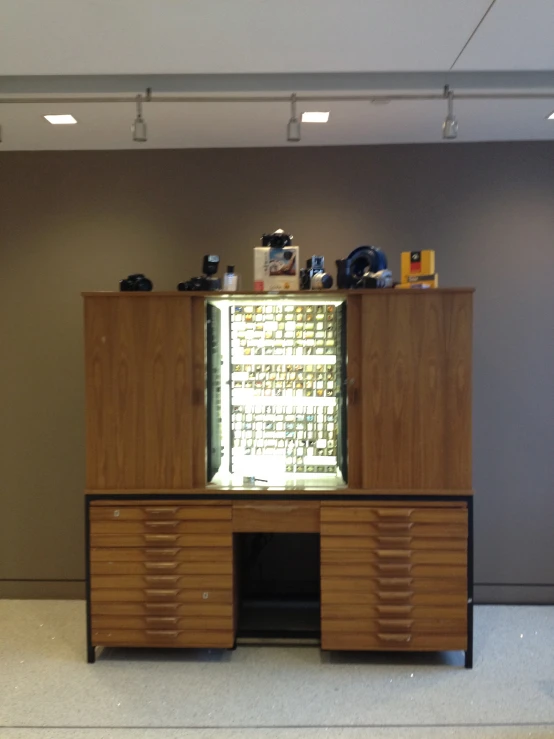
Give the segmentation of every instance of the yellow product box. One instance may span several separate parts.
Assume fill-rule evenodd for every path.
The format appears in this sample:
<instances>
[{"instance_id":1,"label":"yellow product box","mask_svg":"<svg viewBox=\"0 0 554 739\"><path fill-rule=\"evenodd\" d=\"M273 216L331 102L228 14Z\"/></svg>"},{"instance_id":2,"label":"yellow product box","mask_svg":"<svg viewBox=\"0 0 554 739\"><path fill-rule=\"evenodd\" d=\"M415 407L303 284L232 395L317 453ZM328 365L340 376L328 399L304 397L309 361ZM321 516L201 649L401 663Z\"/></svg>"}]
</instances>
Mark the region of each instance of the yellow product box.
<instances>
[{"instance_id":1,"label":"yellow product box","mask_svg":"<svg viewBox=\"0 0 554 739\"><path fill-rule=\"evenodd\" d=\"M439 279L438 272L434 274L420 275L408 275L406 281L396 285L395 288L408 289L438 288L439 284Z\"/></svg>"},{"instance_id":2,"label":"yellow product box","mask_svg":"<svg viewBox=\"0 0 554 739\"><path fill-rule=\"evenodd\" d=\"M402 282L408 282L408 277L416 275L433 275L435 272L435 250L423 250L421 251L402 252L401 257L401 274Z\"/></svg>"}]
</instances>

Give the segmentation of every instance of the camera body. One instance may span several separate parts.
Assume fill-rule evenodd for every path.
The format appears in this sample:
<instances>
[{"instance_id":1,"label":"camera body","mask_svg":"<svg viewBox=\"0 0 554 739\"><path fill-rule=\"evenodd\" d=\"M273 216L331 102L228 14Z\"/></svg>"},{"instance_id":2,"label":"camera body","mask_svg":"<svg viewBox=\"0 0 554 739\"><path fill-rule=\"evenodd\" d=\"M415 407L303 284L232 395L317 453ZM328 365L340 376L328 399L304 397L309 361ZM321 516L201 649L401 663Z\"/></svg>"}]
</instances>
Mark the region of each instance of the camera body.
<instances>
[{"instance_id":1,"label":"camera body","mask_svg":"<svg viewBox=\"0 0 554 739\"><path fill-rule=\"evenodd\" d=\"M144 291L142 292L152 291L153 287L153 282L142 274L133 274L120 281L119 286L120 291Z\"/></svg>"},{"instance_id":2,"label":"camera body","mask_svg":"<svg viewBox=\"0 0 554 739\"><path fill-rule=\"evenodd\" d=\"M300 277L301 289L306 290L313 289L318 290L331 288L333 284L333 277L329 274L325 272L324 263L324 256L315 255L307 260L306 267L300 271Z\"/></svg>"},{"instance_id":3,"label":"camera body","mask_svg":"<svg viewBox=\"0 0 554 739\"><path fill-rule=\"evenodd\" d=\"M338 269L337 284L339 289L365 288L392 287L392 275L387 268L387 257L379 248L371 246L360 246L352 251L345 259L335 261Z\"/></svg>"},{"instance_id":4,"label":"camera body","mask_svg":"<svg viewBox=\"0 0 554 739\"><path fill-rule=\"evenodd\" d=\"M277 229L273 234L263 234L261 238L261 245L279 248L283 248L292 245L293 236L285 233L282 229Z\"/></svg>"},{"instance_id":5,"label":"camera body","mask_svg":"<svg viewBox=\"0 0 554 739\"><path fill-rule=\"evenodd\" d=\"M221 279L214 277L218 270L220 259L218 255L204 255L202 264L203 274L200 276L191 278L190 280L179 283L177 286L177 291L212 291L221 289Z\"/></svg>"}]
</instances>

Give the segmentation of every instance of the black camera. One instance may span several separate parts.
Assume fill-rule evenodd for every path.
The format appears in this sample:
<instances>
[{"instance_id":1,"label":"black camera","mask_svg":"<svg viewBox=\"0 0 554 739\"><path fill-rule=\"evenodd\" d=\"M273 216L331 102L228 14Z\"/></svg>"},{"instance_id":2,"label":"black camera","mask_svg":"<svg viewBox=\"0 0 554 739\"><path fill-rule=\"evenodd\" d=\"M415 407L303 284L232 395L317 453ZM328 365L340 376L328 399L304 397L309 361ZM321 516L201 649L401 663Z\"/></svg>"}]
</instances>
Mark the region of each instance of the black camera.
<instances>
[{"instance_id":1,"label":"black camera","mask_svg":"<svg viewBox=\"0 0 554 739\"><path fill-rule=\"evenodd\" d=\"M218 270L220 259L218 255L205 255L203 259L203 275L198 277L194 277L187 281L177 284L177 291L211 291L221 289L221 280L214 277Z\"/></svg>"},{"instance_id":2,"label":"black camera","mask_svg":"<svg viewBox=\"0 0 554 739\"><path fill-rule=\"evenodd\" d=\"M315 289L315 290L332 288L333 282L333 277L329 274L325 272L324 265L324 257L315 255L307 260L306 268L300 271L300 288L304 290Z\"/></svg>"},{"instance_id":3,"label":"black camera","mask_svg":"<svg viewBox=\"0 0 554 739\"><path fill-rule=\"evenodd\" d=\"M263 234L261 238L261 246L268 246L278 248L282 248L292 245L293 236L285 233L282 229L277 229L273 234Z\"/></svg>"},{"instance_id":4,"label":"black camera","mask_svg":"<svg viewBox=\"0 0 554 739\"><path fill-rule=\"evenodd\" d=\"M119 282L120 291L152 291L153 287L153 282L142 274L132 274Z\"/></svg>"}]
</instances>

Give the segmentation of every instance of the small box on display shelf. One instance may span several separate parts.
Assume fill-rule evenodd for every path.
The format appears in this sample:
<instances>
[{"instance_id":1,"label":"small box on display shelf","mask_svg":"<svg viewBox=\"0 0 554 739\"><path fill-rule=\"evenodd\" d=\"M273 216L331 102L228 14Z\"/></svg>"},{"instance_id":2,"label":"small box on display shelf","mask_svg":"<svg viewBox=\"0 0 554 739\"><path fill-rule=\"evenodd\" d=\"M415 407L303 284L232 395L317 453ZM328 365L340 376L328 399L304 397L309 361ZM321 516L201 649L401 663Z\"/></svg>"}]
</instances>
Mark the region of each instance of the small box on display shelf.
<instances>
[{"instance_id":1,"label":"small box on display shelf","mask_svg":"<svg viewBox=\"0 0 554 739\"><path fill-rule=\"evenodd\" d=\"M262 246L254 247L254 290L258 292L275 290L282 291L299 291L299 247L291 245L292 236L285 234L281 229L271 234L264 234L262 238Z\"/></svg>"}]
</instances>

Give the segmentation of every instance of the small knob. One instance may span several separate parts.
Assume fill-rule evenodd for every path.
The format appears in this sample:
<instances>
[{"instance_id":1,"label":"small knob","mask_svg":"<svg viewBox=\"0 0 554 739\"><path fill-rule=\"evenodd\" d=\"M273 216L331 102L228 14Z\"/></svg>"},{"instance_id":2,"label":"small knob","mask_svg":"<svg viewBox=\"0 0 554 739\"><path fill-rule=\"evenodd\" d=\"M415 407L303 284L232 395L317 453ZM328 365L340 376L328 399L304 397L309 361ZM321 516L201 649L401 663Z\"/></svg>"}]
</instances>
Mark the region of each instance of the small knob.
<instances>
[{"instance_id":1,"label":"small knob","mask_svg":"<svg viewBox=\"0 0 554 739\"><path fill-rule=\"evenodd\" d=\"M113 514L114 517L116 518L120 516L120 512L119 510L115 510Z\"/></svg>"},{"instance_id":2,"label":"small knob","mask_svg":"<svg viewBox=\"0 0 554 739\"><path fill-rule=\"evenodd\" d=\"M209 598L209 593L207 592L203 592L202 597L205 601L206 600Z\"/></svg>"}]
</instances>

